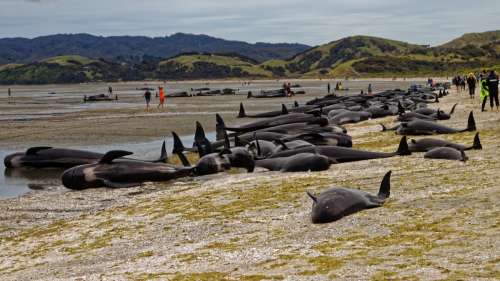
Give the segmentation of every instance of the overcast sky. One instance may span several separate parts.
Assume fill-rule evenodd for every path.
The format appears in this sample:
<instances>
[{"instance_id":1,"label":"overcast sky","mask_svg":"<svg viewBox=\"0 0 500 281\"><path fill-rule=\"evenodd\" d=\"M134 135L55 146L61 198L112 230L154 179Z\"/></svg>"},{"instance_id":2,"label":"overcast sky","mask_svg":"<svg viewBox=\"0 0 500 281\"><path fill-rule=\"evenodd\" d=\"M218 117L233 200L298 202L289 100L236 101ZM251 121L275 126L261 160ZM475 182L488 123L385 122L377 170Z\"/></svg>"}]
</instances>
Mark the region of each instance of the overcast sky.
<instances>
[{"instance_id":1,"label":"overcast sky","mask_svg":"<svg viewBox=\"0 0 500 281\"><path fill-rule=\"evenodd\" d=\"M0 37L31 37L60 33L88 33L98 35L131 35L164 36L179 32L210 35L227 39L255 42L297 42L313 45L325 43L350 35L372 35L415 43L436 45L446 42L467 32L475 32L500 29L500 0L315 0L184 0L180 1L166 0L0 0Z\"/></svg>"}]
</instances>

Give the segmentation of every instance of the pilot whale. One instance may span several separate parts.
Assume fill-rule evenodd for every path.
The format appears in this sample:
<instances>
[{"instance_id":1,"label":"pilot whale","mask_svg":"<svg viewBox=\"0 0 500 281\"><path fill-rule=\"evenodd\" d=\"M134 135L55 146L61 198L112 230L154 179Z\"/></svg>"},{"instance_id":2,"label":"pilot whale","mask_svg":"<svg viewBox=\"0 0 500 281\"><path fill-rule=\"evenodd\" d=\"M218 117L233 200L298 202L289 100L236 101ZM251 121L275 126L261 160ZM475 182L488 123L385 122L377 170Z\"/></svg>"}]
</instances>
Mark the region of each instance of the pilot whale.
<instances>
[{"instance_id":1,"label":"pilot whale","mask_svg":"<svg viewBox=\"0 0 500 281\"><path fill-rule=\"evenodd\" d=\"M114 150L107 153L96 163L77 166L69 169L64 172L61 177L63 185L70 189L81 190L91 188L105 187L116 188L122 188L138 186L145 182L150 181L154 182L165 181L188 176L192 174L192 168L178 167L163 163L154 163L142 161L130 160L124 160L116 161L120 158L134 154L131 152L119 150Z\"/></svg>"},{"instance_id":2,"label":"pilot whale","mask_svg":"<svg viewBox=\"0 0 500 281\"><path fill-rule=\"evenodd\" d=\"M381 183L378 195L374 195L357 189L342 187L334 187L322 192L318 197L307 191L308 196L313 200L311 219L314 224L327 223L335 221L349 215L363 210L382 206L390 195L390 182L391 170L385 174L385 175Z\"/></svg>"}]
</instances>

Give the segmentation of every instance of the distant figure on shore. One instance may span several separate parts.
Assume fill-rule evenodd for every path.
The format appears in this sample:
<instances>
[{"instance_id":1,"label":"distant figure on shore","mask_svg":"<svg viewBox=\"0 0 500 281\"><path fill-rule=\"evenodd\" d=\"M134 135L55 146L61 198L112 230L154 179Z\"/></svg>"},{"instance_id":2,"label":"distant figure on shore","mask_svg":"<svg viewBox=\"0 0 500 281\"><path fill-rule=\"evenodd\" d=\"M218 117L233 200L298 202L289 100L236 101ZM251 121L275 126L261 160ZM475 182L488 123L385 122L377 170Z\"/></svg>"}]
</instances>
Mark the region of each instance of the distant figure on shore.
<instances>
[{"instance_id":1,"label":"distant figure on shore","mask_svg":"<svg viewBox=\"0 0 500 281\"><path fill-rule=\"evenodd\" d=\"M329 82L327 85L327 91L329 95L331 91L331 86Z\"/></svg>"},{"instance_id":2,"label":"distant figure on shore","mask_svg":"<svg viewBox=\"0 0 500 281\"><path fill-rule=\"evenodd\" d=\"M111 86L109 86L108 89L109 96L112 96L113 92L113 90Z\"/></svg>"},{"instance_id":3,"label":"distant figure on shore","mask_svg":"<svg viewBox=\"0 0 500 281\"><path fill-rule=\"evenodd\" d=\"M466 77L464 74L464 76L460 78L460 85L462 90L465 91L466 89Z\"/></svg>"},{"instance_id":4,"label":"distant figure on shore","mask_svg":"<svg viewBox=\"0 0 500 281\"><path fill-rule=\"evenodd\" d=\"M482 104L481 106L481 110L482 112L486 111L485 109L486 101L489 95L487 82L486 79L486 71L482 71L484 72L480 75L480 100Z\"/></svg>"},{"instance_id":5,"label":"distant figure on shore","mask_svg":"<svg viewBox=\"0 0 500 281\"><path fill-rule=\"evenodd\" d=\"M148 88L145 93L144 96L146 104L146 111L149 111L151 98L151 93Z\"/></svg>"},{"instance_id":6,"label":"distant figure on shore","mask_svg":"<svg viewBox=\"0 0 500 281\"><path fill-rule=\"evenodd\" d=\"M496 106L496 110L498 113L499 109L499 98L498 94L499 88L498 90L499 84L499 78L497 74L496 74L494 70L491 70L486 80L487 82L487 86L490 98L490 105L492 112L495 104Z\"/></svg>"},{"instance_id":7,"label":"distant figure on shore","mask_svg":"<svg viewBox=\"0 0 500 281\"><path fill-rule=\"evenodd\" d=\"M476 83L476 79L473 73L469 73L467 80L468 90L469 88L469 94L471 99L474 99L475 93Z\"/></svg>"},{"instance_id":8,"label":"distant figure on shore","mask_svg":"<svg viewBox=\"0 0 500 281\"><path fill-rule=\"evenodd\" d=\"M372 85L371 82L368 86L368 95L372 95Z\"/></svg>"},{"instance_id":9,"label":"distant figure on shore","mask_svg":"<svg viewBox=\"0 0 500 281\"><path fill-rule=\"evenodd\" d=\"M11 88L8 88L8 96L10 99L11 95Z\"/></svg>"},{"instance_id":10,"label":"distant figure on shore","mask_svg":"<svg viewBox=\"0 0 500 281\"><path fill-rule=\"evenodd\" d=\"M165 94L164 89L163 87L159 87L159 103L157 107L158 108L162 108L164 107L165 99Z\"/></svg>"}]
</instances>

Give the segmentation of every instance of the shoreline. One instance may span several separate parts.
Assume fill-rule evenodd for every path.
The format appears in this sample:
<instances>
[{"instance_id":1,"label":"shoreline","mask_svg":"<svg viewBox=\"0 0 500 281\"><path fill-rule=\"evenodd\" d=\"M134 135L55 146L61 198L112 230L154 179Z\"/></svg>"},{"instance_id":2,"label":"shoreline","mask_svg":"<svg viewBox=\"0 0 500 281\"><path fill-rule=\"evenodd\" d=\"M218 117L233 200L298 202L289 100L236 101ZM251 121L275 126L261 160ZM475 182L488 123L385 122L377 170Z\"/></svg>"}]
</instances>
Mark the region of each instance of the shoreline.
<instances>
[{"instance_id":1,"label":"shoreline","mask_svg":"<svg viewBox=\"0 0 500 281\"><path fill-rule=\"evenodd\" d=\"M285 279L324 280L336 279L353 280L365 279L386 280L396 276L411 279L476 279L494 280L499 275L498 255L500 243L497 239L500 191L496 187L496 172L500 168L499 145L496 139L500 131L500 114L495 112L479 113L477 99L472 104L464 92L456 94L453 88L452 94L442 99L438 106L447 112L456 101L459 105L451 120L443 121L445 125L460 128L465 125L470 109L474 111L484 150L468 151L469 162L429 160L418 152L410 156L371 160L333 165L328 171L316 173L282 173L258 171L252 174L228 173L163 183L148 183L141 187L126 189L100 189L62 192L59 186L0 201L0 251L5 258L0 260L0 277L5 280L41 279L46 280L123 280L171 279L176 280L281 280ZM388 169L393 171L390 200L381 208L367 210L327 225L311 225L310 218L311 202L304 191L320 192L331 186L350 186L376 193L381 177ZM346 126L352 135L355 148L377 151L394 151L400 138L392 132L381 132L378 123L391 124L394 116ZM252 111L263 111L274 107L284 100L251 101ZM437 137L465 144L471 143L474 134L470 132ZM138 134L139 127L113 137L117 141ZM224 100L226 108L236 108L241 99ZM143 116L138 124L146 124L152 132L156 125ZM71 131L59 137L72 142L70 135L79 133ZM85 131L89 139L109 137L99 132L94 137ZM316 93L301 98L305 101L323 93ZM35 127L27 126L17 130L25 133ZM192 120L187 121L188 130L193 131ZM57 122L46 122L44 126L58 126ZM95 129L109 124L95 122ZM237 121L234 117L228 123L241 123L249 120ZM211 99L201 99L198 104L205 104ZM68 128L76 123L66 120ZM7 142L0 138L2 145Z\"/></svg>"}]
</instances>

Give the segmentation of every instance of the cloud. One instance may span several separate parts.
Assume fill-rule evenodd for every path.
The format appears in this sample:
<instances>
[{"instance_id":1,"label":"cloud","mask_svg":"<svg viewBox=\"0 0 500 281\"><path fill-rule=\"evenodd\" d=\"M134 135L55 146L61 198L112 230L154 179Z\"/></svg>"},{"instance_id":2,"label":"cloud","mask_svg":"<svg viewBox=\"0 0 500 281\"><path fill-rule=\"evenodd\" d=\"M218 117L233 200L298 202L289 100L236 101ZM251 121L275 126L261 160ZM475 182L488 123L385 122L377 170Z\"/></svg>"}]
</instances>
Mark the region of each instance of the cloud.
<instances>
[{"instance_id":1,"label":"cloud","mask_svg":"<svg viewBox=\"0 0 500 281\"><path fill-rule=\"evenodd\" d=\"M199 0L85 0L1 0L0 5L0 26L10 26L0 30L0 37L24 36L29 37L58 33L78 33L82 32L103 35L135 35L162 36L177 32L202 33L224 38L254 42L301 42L313 45L324 43L346 36L359 34L379 36L423 44L440 44L466 32L499 29L497 16L500 12L500 0L480 0L473 3L465 0L418 1L404 0L320 0L313 1L299 0L256 0L250 1L216 0L211 1Z\"/></svg>"}]
</instances>

